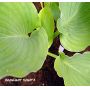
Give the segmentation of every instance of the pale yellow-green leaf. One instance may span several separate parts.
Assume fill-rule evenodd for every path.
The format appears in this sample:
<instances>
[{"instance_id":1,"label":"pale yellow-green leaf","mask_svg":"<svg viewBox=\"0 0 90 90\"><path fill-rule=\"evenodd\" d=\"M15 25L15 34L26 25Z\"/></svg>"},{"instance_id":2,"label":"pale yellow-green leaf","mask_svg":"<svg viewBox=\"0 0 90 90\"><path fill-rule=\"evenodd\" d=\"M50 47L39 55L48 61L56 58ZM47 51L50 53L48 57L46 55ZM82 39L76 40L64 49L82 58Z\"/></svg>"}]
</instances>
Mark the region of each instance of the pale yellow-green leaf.
<instances>
[{"instance_id":1,"label":"pale yellow-green leaf","mask_svg":"<svg viewBox=\"0 0 90 90\"><path fill-rule=\"evenodd\" d=\"M86 52L82 54L75 54L74 56L70 57L66 55L63 54L65 53L60 53L60 55L56 58L54 66L56 71L57 71L57 73L61 78L62 76L64 80L64 84L67 86L90 86L90 52Z\"/></svg>"}]
</instances>

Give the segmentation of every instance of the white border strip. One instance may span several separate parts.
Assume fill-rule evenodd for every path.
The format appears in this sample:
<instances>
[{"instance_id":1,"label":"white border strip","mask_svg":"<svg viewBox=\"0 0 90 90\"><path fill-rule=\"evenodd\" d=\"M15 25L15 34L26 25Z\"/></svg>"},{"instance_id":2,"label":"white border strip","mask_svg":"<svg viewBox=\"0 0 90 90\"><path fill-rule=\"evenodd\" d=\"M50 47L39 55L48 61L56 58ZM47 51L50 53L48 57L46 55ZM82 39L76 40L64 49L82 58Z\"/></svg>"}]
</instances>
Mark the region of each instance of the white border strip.
<instances>
[{"instance_id":1,"label":"white border strip","mask_svg":"<svg viewBox=\"0 0 90 90\"><path fill-rule=\"evenodd\" d=\"M90 0L0 0L0 2L90 2Z\"/></svg>"},{"instance_id":2,"label":"white border strip","mask_svg":"<svg viewBox=\"0 0 90 90\"><path fill-rule=\"evenodd\" d=\"M8 87L1 87L0 90L90 90L90 87L86 86L88 87L82 86L74 86L76 87L72 86L54 86L56 87L52 86L26 86L28 87L20 86L21 87L13 86L14 87L10 86Z\"/></svg>"}]
</instances>

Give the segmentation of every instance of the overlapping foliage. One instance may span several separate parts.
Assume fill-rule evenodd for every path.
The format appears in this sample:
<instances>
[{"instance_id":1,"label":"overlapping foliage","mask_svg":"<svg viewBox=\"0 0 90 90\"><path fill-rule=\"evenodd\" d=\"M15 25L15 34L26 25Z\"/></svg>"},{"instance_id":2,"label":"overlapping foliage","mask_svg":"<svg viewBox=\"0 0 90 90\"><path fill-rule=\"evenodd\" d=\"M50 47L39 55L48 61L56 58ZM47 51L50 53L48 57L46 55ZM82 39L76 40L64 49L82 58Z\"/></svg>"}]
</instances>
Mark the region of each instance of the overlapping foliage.
<instances>
[{"instance_id":1,"label":"overlapping foliage","mask_svg":"<svg viewBox=\"0 0 90 90\"><path fill-rule=\"evenodd\" d=\"M84 51L86 47L90 46L90 3L70 3L72 2L66 3L54 3L50 2L48 3L44 3L44 6L39 13L37 11L33 3L0 3L0 78L7 76L23 77L29 73L31 72L35 72L41 68L44 62L48 52L49 47L51 46L55 35L54 30L55 26L54 21L57 22L57 28L59 32L60 40L61 43L64 48L69 51L78 52ZM70 57L60 52L60 54L56 59L54 65L54 67L60 77L63 77L65 85L90 85L90 52L86 52L82 54L78 53L77 55L77 52L74 56Z\"/></svg>"}]
</instances>

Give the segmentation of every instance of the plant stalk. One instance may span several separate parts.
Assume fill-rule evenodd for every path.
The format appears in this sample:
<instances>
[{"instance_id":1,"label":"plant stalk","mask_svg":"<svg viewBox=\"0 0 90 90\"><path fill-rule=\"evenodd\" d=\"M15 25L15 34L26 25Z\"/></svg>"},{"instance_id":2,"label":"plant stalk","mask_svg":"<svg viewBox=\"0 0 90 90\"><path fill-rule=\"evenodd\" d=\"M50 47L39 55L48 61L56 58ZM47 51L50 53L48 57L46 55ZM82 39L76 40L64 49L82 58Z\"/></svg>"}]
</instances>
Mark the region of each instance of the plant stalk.
<instances>
[{"instance_id":1,"label":"plant stalk","mask_svg":"<svg viewBox=\"0 0 90 90\"><path fill-rule=\"evenodd\" d=\"M58 55L56 55L50 52L48 52L48 55L54 58L57 58Z\"/></svg>"},{"instance_id":2,"label":"plant stalk","mask_svg":"<svg viewBox=\"0 0 90 90\"><path fill-rule=\"evenodd\" d=\"M57 30L54 34L54 38L56 38L59 34L60 36L60 32L58 31Z\"/></svg>"},{"instance_id":3,"label":"plant stalk","mask_svg":"<svg viewBox=\"0 0 90 90\"><path fill-rule=\"evenodd\" d=\"M43 4L43 2L40 2L42 9L44 7Z\"/></svg>"}]
</instances>

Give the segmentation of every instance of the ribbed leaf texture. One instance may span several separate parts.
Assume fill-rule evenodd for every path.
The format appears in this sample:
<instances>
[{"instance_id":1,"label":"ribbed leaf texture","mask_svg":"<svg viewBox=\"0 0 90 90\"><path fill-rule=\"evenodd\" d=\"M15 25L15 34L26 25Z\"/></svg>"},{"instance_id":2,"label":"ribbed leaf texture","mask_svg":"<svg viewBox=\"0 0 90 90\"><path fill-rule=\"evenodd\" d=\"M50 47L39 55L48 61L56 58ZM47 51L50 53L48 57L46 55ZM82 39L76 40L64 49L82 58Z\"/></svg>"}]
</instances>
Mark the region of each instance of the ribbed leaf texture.
<instances>
[{"instance_id":1,"label":"ribbed leaf texture","mask_svg":"<svg viewBox=\"0 0 90 90\"><path fill-rule=\"evenodd\" d=\"M0 3L0 78L5 77L3 76L8 76L23 77L29 73L32 72L34 72L40 69L43 64L47 54L48 46L48 38L45 30L43 29L45 28L40 27L40 22L37 11L35 7L32 3L21 3L17 2L19 3ZM35 29L37 30L34 30Z\"/></svg>"},{"instance_id":2,"label":"ribbed leaf texture","mask_svg":"<svg viewBox=\"0 0 90 90\"><path fill-rule=\"evenodd\" d=\"M60 3L60 10L61 12L60 19L58 19L57 25L58 29L61 34L60 35L60 39L61 43L65 49L69 50L67 51L79 52L83 50L88 46L90 45L90 3L81 3L77 2L79 3L71 2L73 3L69 2L68 3L62 2L64 3Z\"/></svg>"},{"instance_id":3,"label":"ribbed leaf texture","mask_svg":"<svg viewBox=\"0 0 90 90\"><path fill-rule=\"evenodd\" d=\"M75 54L74 56L70 57L64 54L65 53L61 53L59 54L61 55L56 58L54 66L56 71L57 71L57 73L59 76L64 78L64 82L66 86L90 86L90 52L86 52L82 54Z\"/></svg>"}]
</instances>

